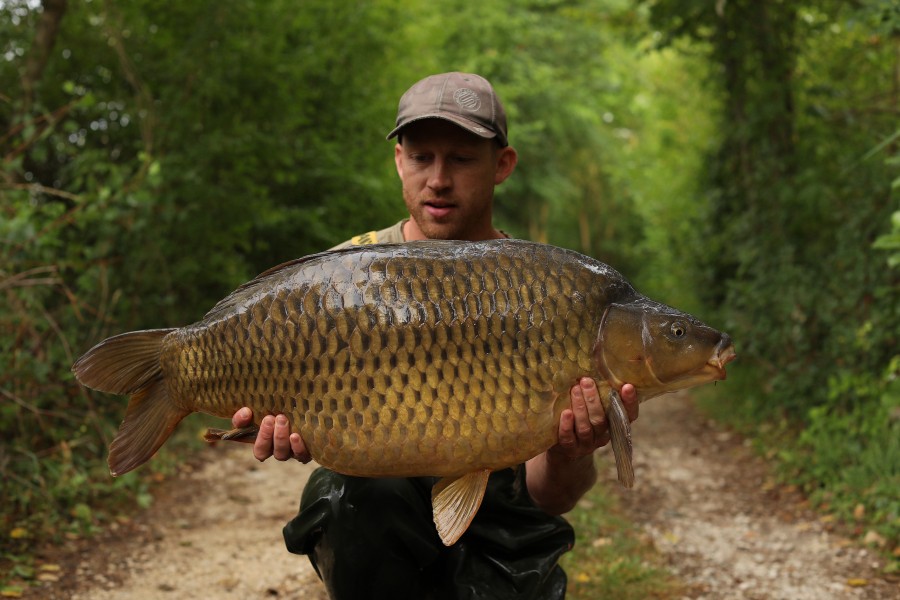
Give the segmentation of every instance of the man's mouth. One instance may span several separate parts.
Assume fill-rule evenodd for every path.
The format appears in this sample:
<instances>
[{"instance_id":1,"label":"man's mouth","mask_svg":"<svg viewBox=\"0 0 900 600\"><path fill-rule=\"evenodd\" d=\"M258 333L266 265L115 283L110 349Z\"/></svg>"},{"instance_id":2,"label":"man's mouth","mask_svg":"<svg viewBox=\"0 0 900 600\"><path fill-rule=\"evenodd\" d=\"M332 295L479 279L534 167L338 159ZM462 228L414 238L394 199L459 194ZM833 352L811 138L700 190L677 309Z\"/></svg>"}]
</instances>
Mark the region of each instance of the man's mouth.
<instances>
[{"instance_id":1,"label":"man's mouth","mask_svg":"<svg viewBox=\"0 0 900 600\"><path fill-rule=\"evenodd\" d=\"M449 203L437 201L426 201L423 205L430 216L437 219L444 218L452 212L454 205Z\"/></svg>"}]
</instances>

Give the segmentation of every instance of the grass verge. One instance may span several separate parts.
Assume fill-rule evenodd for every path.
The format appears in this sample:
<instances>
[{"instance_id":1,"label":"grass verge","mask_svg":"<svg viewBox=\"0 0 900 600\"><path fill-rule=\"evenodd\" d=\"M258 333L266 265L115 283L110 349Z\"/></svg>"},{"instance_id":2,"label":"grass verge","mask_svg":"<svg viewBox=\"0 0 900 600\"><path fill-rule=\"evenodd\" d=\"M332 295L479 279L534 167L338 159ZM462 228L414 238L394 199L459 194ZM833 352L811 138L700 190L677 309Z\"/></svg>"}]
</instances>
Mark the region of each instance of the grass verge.
<instances>
[{"instance_id":1,"label":"grass verge","mask_svg":"<svg viewBox=\"0 0 900 600\"><path fill-rule=\"evenodd\" d=\"M663 567L662 558L653 545L624 514L618 497L599 484L583 497L576 508L566 516L577 532L575 549L563 557L561 563L569 577L568 598L575 600L595 600L599 598L615 598L619 600L665 600L680 597L684 586Z\"/></svg>"},{"instance_id":2,"label":"grass verge","mask_svg":"<svg viewBox=\"0 0 900 600\"><path fill-rule=\"evenodd\" d=\"M203 444L201 436L208 426L222 427L225 421L205 415L195 414L186 419L153 459L140 468L115 479L110 476L105 458L105 448L99 456L77 456L74 452L61 461L55 456L34 462L34 469L30 473L30 498L24 506L7 503L0 512L0 599L21 597L29 588L55 578L58 567L40 556L44 548L63 546L70 542L90 538L111 524L126 521L138 511L148 507L152 503L154 486L177 474Z\"/></svg>"}]
</instances>

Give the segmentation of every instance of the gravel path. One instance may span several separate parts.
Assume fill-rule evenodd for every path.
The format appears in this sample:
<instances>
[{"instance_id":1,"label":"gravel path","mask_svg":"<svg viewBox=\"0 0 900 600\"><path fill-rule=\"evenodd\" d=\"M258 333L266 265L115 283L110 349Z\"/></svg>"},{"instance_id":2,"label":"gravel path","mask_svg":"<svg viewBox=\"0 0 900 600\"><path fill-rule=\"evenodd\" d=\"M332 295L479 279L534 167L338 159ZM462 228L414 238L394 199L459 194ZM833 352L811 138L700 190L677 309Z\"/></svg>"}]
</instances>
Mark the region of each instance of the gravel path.
<instances>
[{"instance_id":1,"label":"gravel path","mask_svg":"<svg viewBox=\"0 0 900 600\"><path fill-rule=\"evenodd\" d=\"M151 508L128 523L119 525L79 552L66 551L54 560L64 566L57 581L36 590L31 597L52 600L173 600L214 597L222 600L281 599L327 600L327 593L306 558L286 552L280 529L296 514L300 494L313 467L295 462L279 463L273 460L258 464L245 444L222 444L202 451L208 461L203 468L163 484Z\"/></svg>"},{"instance_id":2,"label":"gravel path","mask_svg":"<svg viewBox=\"0 0 900 600\"><path fill-rule=\"evenodd\" d=\"M798 493L774 484L764 464L735 436L698 417L686 395L670 395L645 403L634 431L636 482L634 490L619 490L627 512L667 560L671 570L687 584L685 598L727 600L899 599L900 585L877 577L878 556L838 535L827 520L811 512ZM225 599L301 598L307 600L326 600L324 589L306 559L285 552L280 527L295 514L300 492L312 468L298 463L255 462L245 445L225 445L204 451L205 467L162 485L153 507L76 550L65 548L45 558L62 566L43 586L29 591L25 597L52 600L169 600L213 597ZM599 457L610 481L616 479L611 454L604 450Z\"/></svg>"},{"instance_id":3,"label":"gravel path","mask_svg":"<svg viewBox=\"0 0 900 600\"><path fill-rule=\"evenodd\" d=\"M878 576L879 558L877 553L863 548L838 534L828 517L812 512L803 497L794 490L775 484L764 461L755 456L744 441L699 416L686 395L671 395L652 400L641 407L641 415L634 427L636 487L620 492L628 512L667 559L672 571L689 585L687 598L753 600L900 599L900 583L886 581Z\"/></svg>"}]
</instances>

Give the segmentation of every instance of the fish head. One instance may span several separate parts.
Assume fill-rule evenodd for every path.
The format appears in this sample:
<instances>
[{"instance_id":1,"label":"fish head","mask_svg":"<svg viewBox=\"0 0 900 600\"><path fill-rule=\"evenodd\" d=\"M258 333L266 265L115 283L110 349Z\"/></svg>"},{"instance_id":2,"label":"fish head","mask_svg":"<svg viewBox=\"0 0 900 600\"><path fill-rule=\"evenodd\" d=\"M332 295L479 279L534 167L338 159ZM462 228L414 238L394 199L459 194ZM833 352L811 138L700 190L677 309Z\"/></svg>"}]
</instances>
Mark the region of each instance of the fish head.
<instances>
[{"instance_id":1,"label":"fish head","mask_svg":"<svg viewBox=\"0 0 900 600\"><path fill-rule=\"evenodd\" d=\"M602 318L594 353L600 373L617 389L624 383L634 384L641 401L662 393L683 389L726 378L725 365L735 358L734 346L729 336L674 308L641 297L631 302L611 304Z\"/></svg>"}]
</instances>

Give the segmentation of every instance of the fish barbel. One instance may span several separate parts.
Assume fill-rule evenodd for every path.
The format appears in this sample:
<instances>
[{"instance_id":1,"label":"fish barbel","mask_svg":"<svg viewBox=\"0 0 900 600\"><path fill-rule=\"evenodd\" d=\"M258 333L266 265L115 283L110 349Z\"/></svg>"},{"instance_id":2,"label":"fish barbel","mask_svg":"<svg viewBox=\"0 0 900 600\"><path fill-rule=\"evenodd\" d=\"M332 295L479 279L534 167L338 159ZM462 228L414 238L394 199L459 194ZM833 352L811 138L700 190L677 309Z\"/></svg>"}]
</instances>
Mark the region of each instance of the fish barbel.
<instances>
[{"instance_id":1,"label":"fish barbel","mask_svg":"<svg viewBox=\"0 0 900 600\"><path fill-rule=\"evenodd\" d=\"M725 364L735 357L731 338L686 314L642 296L613 268L573 251L521 240L493 240L481 242L431 241L353 247L307 256L267 271L218 303L201 321L181 328L131 332L104 340L78 360L72 369L81 384L103 391L131 395L125 418L110 448L109 465L113 476L128 472L151 458L183 417L197 411L228 418L242 406L252 407L257 424L264 415L284 413L317 463L347 475L375 477L442 476L433 492L435 520L444 543L450 545L465 531L480 504L489 472L525 462L556 444L560 413L570 405L569 389L584 375L596 380L608 417L621 482L632 485L630 428L616 391L626 382L634 385L640 402L657 395L725 378Z\"/></svg>"}]
</instances>

